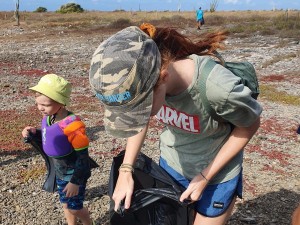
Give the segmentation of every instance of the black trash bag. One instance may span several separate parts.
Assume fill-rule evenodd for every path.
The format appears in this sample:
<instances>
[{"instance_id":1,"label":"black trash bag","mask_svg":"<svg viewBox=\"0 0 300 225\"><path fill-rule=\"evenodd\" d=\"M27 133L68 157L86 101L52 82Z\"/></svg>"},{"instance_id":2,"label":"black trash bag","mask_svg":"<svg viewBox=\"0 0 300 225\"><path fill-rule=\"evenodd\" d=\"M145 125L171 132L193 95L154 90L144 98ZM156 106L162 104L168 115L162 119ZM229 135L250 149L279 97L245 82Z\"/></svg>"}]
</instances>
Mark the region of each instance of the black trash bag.
<instances>
[{"instance_id":1,"label":"black trash bag","mask_svg":"<svg viewBox=\"0 0 300 225\"><path fill-rule=\"evenodd\" d=\"M181 185L177 184L170 176L170 175L143 153L140 153L136 161L133 175L134 183L134 191L131 202L131 207L125 211L123 202L116 213L114 210L114 201L111 199L110 204L110 224L115 225L192 225L194 221L194 209L192 204L184 203L180 202L179 199L184 189ZM109 196L112 197L113 192L118 178L118 170L123 161L125 151L122 151L119 155L113 158L110 174L109 183Z\"/></svg>"},{"instance_id":2,"label":"black trash bag","mask_svg":"<svg viewBox=\"0 0 300 225\"><path fill-rule=\"evenodd\" d=\"M52 193L56 191L57 187L56 182L55 171L55 167L53 162L53 158L50 157L46 155L43 149L42 144L42 137L41 130L37 129L36 134L30 133L28 137L24 138L24 142L26 143L30 143L39 154L41 154L45 162L47 170L46 178L42 187L42 189L48 192ZM95 168L100 166L91 158L90 159L90 164L91 168Z\"/></svg>"},{"instance_id":3,"label":"black trash bag","mask_svg":"<svg viewBox=\"0 0 300 225\"><path fill-rule=\"evenodd\" d=\"M201 25L204 25L205 23L204 16L201 21Z\"/></svg>"}]
</instances>

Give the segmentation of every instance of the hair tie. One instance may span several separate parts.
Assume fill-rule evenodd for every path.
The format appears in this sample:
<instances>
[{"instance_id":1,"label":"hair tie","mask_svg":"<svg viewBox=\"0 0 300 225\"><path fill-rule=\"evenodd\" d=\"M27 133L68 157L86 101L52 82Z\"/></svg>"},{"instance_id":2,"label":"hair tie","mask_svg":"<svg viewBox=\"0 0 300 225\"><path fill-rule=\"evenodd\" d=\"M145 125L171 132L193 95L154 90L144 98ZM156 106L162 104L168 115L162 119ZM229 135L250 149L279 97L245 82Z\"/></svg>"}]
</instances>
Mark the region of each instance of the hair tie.
<instances>
[{"instance_id":1,"label":"hair tie","mask_svg":"<svg viewBox=\"0 0 300 225\"><path fill-rule=\"evenodd\" d=\"M140 29L144 31L146 33L152 38L154 37L156 30L156 29L152 24L148 23L144 23L140 25Z\"/></svg>"}]
</instances>

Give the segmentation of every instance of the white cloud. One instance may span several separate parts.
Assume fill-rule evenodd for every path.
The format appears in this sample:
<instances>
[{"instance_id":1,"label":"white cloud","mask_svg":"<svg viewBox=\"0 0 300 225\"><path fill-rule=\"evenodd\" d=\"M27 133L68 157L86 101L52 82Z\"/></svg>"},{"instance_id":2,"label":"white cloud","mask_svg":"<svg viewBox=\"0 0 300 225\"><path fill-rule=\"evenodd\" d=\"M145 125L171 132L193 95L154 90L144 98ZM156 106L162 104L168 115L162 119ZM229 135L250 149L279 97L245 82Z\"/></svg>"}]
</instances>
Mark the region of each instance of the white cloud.
<instances>
[{"instance_id":1,"label":"white cloud","mask_svg":"<svg viewBox=\"0 0 300 225\"><path fill-rule=\"evenodd\" d=\"M227 4L237 4L239 0L224 0L224 3Z\"/></svg>"},{"instance_id":2,"label":"white cloud","mask_svg":"<svg viewBox=\"0 0 300 225\"><path fill-rule=\"evenodd\" d=\"M252 0L224 0L224 3L227 4L235 4L233 5L239 4L243 4L243 2L246 4L251 4L252 2Z\"/></svg>"}]
</instances>

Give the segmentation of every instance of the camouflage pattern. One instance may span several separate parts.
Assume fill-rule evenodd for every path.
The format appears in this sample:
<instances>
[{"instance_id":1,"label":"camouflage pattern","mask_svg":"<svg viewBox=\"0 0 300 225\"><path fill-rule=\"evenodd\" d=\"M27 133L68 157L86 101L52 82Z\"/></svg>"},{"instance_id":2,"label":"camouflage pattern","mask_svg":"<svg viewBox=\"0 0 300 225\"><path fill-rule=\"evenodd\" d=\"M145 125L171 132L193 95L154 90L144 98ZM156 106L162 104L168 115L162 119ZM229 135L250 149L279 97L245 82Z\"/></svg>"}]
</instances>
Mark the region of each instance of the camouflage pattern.
<instances>
[{"instance_id":1,"label":"camouflage pattern","mask_svg":"<svg viewBox=\"0 0 300 225\"><path fill-rule=\"evenodd\" d=\"M105 106L104 124L107 132L114 136L121 137L129 137L134 135L141 131L149 121L152 106L153 92L153 88L159 77L161 62L160 54L156 44L149 36L137 27L131 26L120 31L101 43L95 52L92 58L89 76L91 86L96 93L96 95Z\"/></svg>"}]
</instances>

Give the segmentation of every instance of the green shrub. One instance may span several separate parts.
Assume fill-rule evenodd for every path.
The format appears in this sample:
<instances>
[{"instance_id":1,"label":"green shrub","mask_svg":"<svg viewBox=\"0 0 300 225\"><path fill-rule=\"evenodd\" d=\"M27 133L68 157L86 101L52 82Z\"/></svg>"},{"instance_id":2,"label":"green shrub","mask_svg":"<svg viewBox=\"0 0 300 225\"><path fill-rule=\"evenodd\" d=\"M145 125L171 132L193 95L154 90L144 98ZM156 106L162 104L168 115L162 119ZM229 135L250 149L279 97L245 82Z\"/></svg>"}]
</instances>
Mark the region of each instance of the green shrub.
<instances>
[{"instance_id":1,"label":"green shrub","mask_svg":"<svg viewBox=\"0 0 300 225\"><path fill-rule=\"evenodd\" d=\"M122 18L123 19L117 19L117 20L112 22L109 26L109 28L120 29L122 29L129 26L133 25L130 19L126 19Z\"/></svg>"},{"instance_id":2,"label":"green shrub","mask_svg":"<svg viewBox=\"0 0 300 225\"><path fill-rule=\"evenodd\" d=\"M116 9L118 10L114 10L113 12L127 12L123 9Z\"/></svg>"},{"instance_id":3,"label":"green shrub","mask_svg":"<svg viewBox=\"0 0 300 225\"><path fill-rule=\"evenodd\" d=\"M213 12L211 13L215 12L218 6L219 0L213 0L210 4L210 12Z\"/></svg>"},{"instance_id":4,"label":"green shrub","mask_svg":"<svg viewBox=\"0 0 300 225\"><path fill-rule=\"evenodd\" d=\"M55 12L62 13L80 13L84 11L82 7L78 4L74 3L67 3L69 4L62 5L59 10L58 10Z\"/></svg>"},{"instance_id":5,"label":"green shrub","mask_svg":"<svg viewBox=\"0 0 300 225\"><path fill-rule=\"evenodd\" d=\"M47 9L44 7L39 7L33 12L37 12L42 13L43 12L47 12Z\"/></svg>"}]
</instances>

